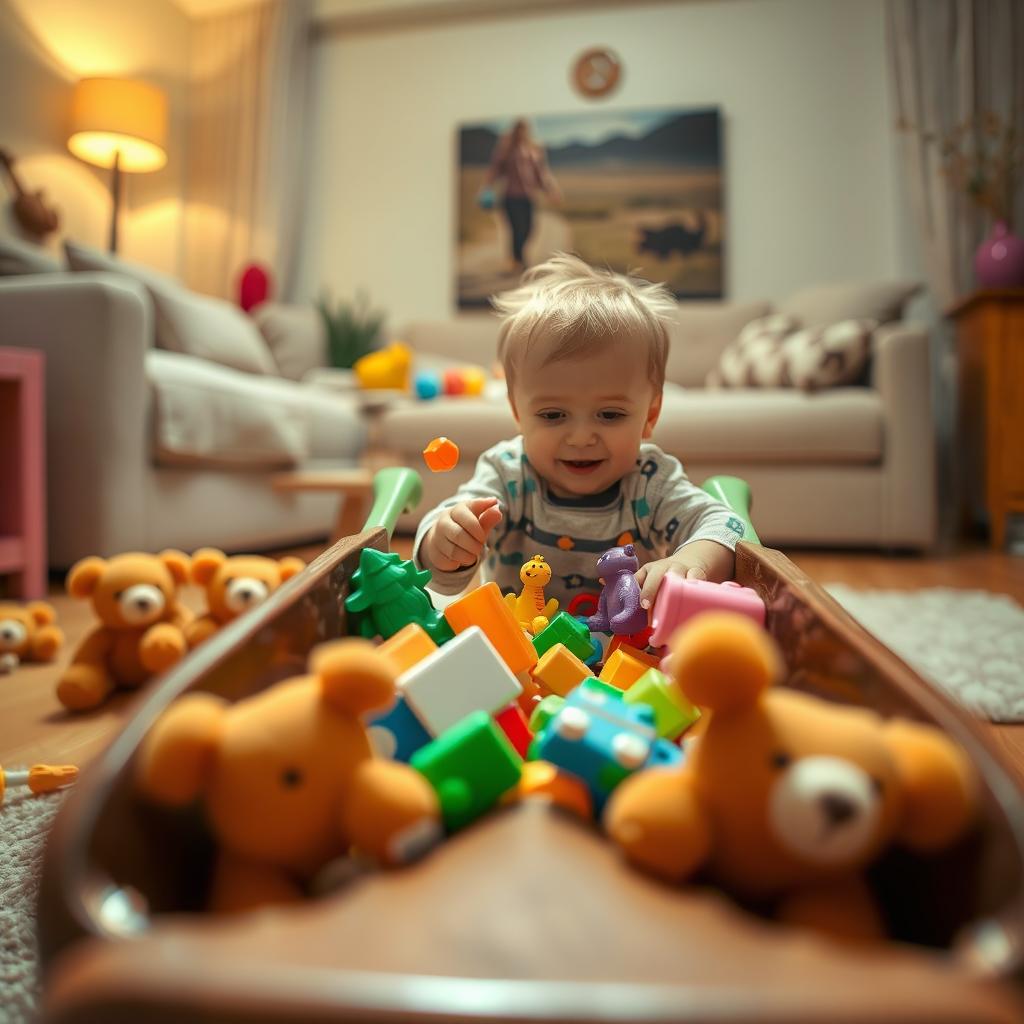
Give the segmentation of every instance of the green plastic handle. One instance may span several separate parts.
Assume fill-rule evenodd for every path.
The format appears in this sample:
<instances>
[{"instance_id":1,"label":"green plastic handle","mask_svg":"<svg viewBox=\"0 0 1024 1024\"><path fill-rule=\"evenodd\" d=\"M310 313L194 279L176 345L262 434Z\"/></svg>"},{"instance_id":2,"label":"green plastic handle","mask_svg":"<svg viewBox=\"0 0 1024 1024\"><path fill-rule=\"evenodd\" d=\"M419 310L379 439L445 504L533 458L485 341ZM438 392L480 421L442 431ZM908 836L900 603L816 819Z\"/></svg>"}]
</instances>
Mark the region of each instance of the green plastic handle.
<instances>
[{"instance_id":1,"label":"green plastic handle","mask_svg":"<svg viewBox=\"0 0 1024 1024\"><path fill-rule=\"evenodd\" d=\"M423 493L423 484L420 475L413 469L406 467L388 467L377 472L373 479L373 504L364 525L364 531L383 526L390 540L399 516L415 509L422 499Z\"/></svg>"},{"instance_id":2,"label":"green plastic handle","mask_svg":"<svg viewBox=\"0 0 1024 1024\"><path fill-rule=\"evenodd\" d=\"M757 544L761 543L751 522L750 514L752 503L751 489L748 483L741 478L731 476L719 475L707 479L702 486L705 491L731 509L744 525L743 540Z\"/></svg>"}]
</instances>

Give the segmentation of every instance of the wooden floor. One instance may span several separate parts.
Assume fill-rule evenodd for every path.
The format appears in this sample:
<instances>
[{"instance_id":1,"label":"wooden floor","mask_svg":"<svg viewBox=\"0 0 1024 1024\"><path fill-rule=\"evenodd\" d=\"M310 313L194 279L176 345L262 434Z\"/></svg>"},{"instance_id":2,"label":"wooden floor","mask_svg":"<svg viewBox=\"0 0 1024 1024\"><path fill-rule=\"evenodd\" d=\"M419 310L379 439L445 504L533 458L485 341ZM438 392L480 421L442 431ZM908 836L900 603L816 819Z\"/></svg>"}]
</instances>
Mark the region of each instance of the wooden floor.
<instances>
[{"instance_id":1,"label":"wooden floor","mask_svg":"<svg viewBox=\"0 0 1024 1024\"><path fill-rule=\"evenodd\" d=\"M10 676L0 677L0 766L9 767L43 762L85 764L109 742L130 709L132 698L124 695L96 713L72 716L63 710L55 698L55 681L75 646L93 620L87 603L70 600L56 583L50 595L69 641L56 665L24 667ZM909 589L942 586L965 589L981 589L1010 595L1024 606L1024 559L977 547L934 558L819 551L786 551L807 576L820 583L842 582L860 588ZM1024 724L1016 725L987 725L1024 788ZM198 609L202 604L202 593L196 588L186 588L183 595L187 604ZM394 548L407 558L411 552L410 538L396 538ZM292 552L311 558L319 552L315 547Z\"/></svg>"}]
</instances>

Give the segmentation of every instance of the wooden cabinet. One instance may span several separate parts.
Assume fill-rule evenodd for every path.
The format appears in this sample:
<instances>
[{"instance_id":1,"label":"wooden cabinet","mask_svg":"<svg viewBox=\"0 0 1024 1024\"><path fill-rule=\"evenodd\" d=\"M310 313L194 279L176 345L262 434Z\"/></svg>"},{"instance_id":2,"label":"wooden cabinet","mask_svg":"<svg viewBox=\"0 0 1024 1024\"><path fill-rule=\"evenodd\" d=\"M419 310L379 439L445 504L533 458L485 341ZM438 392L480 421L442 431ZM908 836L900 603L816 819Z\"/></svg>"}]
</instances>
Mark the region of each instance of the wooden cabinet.
<instances>
[{"instance_id":1,"label":"wooden cabinet","mask_svg":"<svg viewBox=\"0 0 1024 1024\"><path fill-rule=\"evenodd\" d=\"M1002 548L1005 542L1006 518L1011 512L1024 513L1024 289L979 291L958 302L947 314L956 322L959 362L958 431L962 483L967 489L982 488L990 522L991 546Z\"/></svg>"}]
</instances>

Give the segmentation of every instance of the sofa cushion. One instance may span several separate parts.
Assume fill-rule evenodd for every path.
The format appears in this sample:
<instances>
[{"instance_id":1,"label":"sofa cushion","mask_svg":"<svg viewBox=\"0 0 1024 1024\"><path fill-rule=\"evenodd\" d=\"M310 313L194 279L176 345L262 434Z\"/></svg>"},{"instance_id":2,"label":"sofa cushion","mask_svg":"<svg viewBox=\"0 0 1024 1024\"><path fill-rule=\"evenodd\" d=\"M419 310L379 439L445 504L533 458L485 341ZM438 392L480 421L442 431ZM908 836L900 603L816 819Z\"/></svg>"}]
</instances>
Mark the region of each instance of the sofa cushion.
<instances>
[{"instance_id":1,"label":"sofa cushion","mask_svg":"<svg viewBox=\"0 0 1024 1024\"><path fill-rule=\"evenodd\" d=\"M254 374L277 374L277 367L257 327L242 311L225 301L193 293L172 278L159 272L129 263L94 249L69 241L64 245L71 270L107 271L131 277L143 284L151 296L156 314L156 347L170 351L190 355Z\"/></svg>"},{"instance_id":2,"label":"sofa cushion","mask_svg":"<svg viewBox=\"0 0 1024 1024\"><path fill-rule=\"evenodd\" d=\"M874 329L879 325L873 320L846 320L823 327L801 328L795 318L785 314L772 314L753 321L744 328L737 339L724 350L717 365L709 372L705 383L710 388L796 387L811 390L856 383L862 379L870 357Z\"/></svg>"},{"instance_id":3,"label":"sofa cushion","mask_svg":"<svg viewBox=\"0 0 1024 1024\"><path fill-rule=\"evenodd\" d=\"M814 393L793 389L704 390L667 387L662 412L652 440L684 462L726 460L754 463L876 463L881 460L883 443L883 411L880 393L868 388L836 388Z\"/></svg>"},{"instance_id":4,"label":"sofa cushion","mask_svg":"<svg viewBox=\"0 0 1024 1024\"><path fill-rule=\"evenodd\" d=\"M849 319L872 319L882 324L902 319L904 307L921 288L920 283L904 281L860 284L820 285L801 289L777 304L776 311L795 317L806 327L821 326Z\"/></svg>"},{"instance_id":5,"label":"sofa cushion","mask_svg":"<svg viewBox=\"0 0 1024 1024\"><path fill-rule=\"evenodd\" d=\"M724 348L737 337L745 325L769 312L771 306L764 302L731 303L707 302L680 303L679 319L668 327L670 344L666 367L666 380L675 384L690 387L703 385L706 375L716 364Z\"/></svg>"},{"instance_id":6,"label":"sofa cushion","mask_svg":"<svg viewBox=\"0 0 1024 1024\"><path fill-rule=\"evenodd\" d=\"M397 336L418 353L428 353L444 357L455 362L491 367L497 357L497 343L501 321L495 313L483 314L467 314L445 320L411 322Z\"/></svg>"},{"instance_id":7,"label":"sofa cushion","mask_svg":"<svg viewBox=\"0 0 1024 1024\"><path fill-rule=\"evenodd\" d=\"M59 273L65 270L63 264L53 257L46 249L14 237L0 235L0 276L10 276L45 273Z\"/></svg>"},{"instance_id":8,"label":"sofa cushion","mask_svg":"<svg viewBox=\"0 0 1024 1024\"><path fill-rule=\"evenodd\" d=\"M286 378L298 381L311 371L325 366L327 362L327 335L322 315L316 307L266 303L257 307L251 315L267 344L280 374Z\"/></svg>"}]
</instances>

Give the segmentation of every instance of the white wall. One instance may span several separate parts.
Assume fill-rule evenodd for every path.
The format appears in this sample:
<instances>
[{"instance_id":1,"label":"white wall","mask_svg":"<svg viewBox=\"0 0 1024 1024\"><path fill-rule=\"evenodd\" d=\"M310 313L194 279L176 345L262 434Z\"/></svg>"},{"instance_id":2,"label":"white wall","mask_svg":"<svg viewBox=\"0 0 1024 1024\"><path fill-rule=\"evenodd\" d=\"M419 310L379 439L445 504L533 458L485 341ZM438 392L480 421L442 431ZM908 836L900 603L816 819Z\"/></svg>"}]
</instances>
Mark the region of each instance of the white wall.
<instances>
[{"instance_id":1,"label":"white wall","mask_svg":"<svg viewBox=\"0 0 1024 1024\"><path fill-rule=\"evenodd\" d=\"M188 71L189 19L172 0L0 0L0 143L15 154L25 187L33 191L41 187L63 216L60 236L49 241L54 249L62 236L106 249L110 217L109 173L74 158L65 148L72 87L80 76L103 75L143 78L166 90L169 102L168 164L160 171L145 175L125 175L119 250L123 256L174 273L179 269L184 161L185 85ZM7 208L0 217L0 229L12 230Z\"/></svg>"},{"instance_id":2,"label":"white wall","mask_svg":"<svg viewBox=\"0 0 1024 1024\"><path fill-rule=\"evenodd\" d=\"M364 287L397 325L412 317L449 315L453 309L455 139L459 123L496 116L593 109L569 88L568 69L579 51L596 44L612 45L624 60L624 81L604 105L620 107L719 105L723 110L728 238L726 285L729 298L778 297L806 283L843 279L874 279L914 271L909 219L900 202L886 67L883 0L722 0L605 9L370 33L324 35L317 45L314 72L318 104L313 116L309 215L300 274L300 295L313 296L325 285L341 296Z\"/></svg>"}]
</instances>

